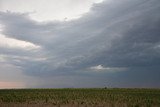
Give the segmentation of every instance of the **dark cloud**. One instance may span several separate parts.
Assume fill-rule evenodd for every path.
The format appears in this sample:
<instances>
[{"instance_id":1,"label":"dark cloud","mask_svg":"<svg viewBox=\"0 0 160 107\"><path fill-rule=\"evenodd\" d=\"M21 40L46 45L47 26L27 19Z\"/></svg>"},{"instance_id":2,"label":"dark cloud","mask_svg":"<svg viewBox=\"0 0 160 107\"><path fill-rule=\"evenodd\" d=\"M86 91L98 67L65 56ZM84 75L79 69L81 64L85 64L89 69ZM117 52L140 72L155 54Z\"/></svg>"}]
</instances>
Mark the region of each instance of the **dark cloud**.
<instances>
[{"instance_id":1,"label":"dark cloud","mask_svg":"<svg viewBox=\"0 0 160 107\"><path fill-rule=\"evenodd\" d=\"M39 23L30 19L27 14L14 13L8 12L0 12L0 23L4 25L3 33L9 37L21 40L30 42L37 45L41 46L41 49L37 52L30 56L34 57L36 53L37 55L41 53L41 57L45 57L45 60L25 60L18 57L24 64L19 64L23 69L25 74L41 77L46 77L50 78L52 77L63 76L62 80L66 80L71 76L73 76L74 80L85 82L86 81L95 81L97 85L93 85L93 82L91 86L100 86L108 85L120 87L160 87L160 85L156 82L160 81L160 72L158 71L160 64L160 16L159 12L160 8L160 0L140 0L142 1L136 0L133 1L129 0L120 0L118 1L103 2L102 4L95 4L89 13L85 14L82 18L75 20L67 22L55 22L57 21ZM99 65L111 68L127 68L122 70L122 72L104 72L92 72L92 70L87 68L93 67ZM75 81L71 86L77 86L76 84L81 84L80 87L87 86L88 82L84 83L84 85ZM68 84L66 83L62 83L62 87ZM51 84L46 85L46 86L50 85L52 88ZM69 79L68 79L68 81L73 81ZM22 56L18 54L18 56ZM82 78L89 78L85 79Z\"/></svg>"}]
</instances>

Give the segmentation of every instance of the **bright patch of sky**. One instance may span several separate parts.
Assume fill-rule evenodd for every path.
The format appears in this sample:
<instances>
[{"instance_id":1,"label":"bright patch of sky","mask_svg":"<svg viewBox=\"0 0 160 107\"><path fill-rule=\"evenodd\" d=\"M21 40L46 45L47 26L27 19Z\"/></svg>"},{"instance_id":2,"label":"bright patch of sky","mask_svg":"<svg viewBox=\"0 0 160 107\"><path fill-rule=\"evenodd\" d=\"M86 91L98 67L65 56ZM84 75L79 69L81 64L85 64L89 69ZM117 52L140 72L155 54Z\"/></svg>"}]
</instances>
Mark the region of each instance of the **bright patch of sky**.
<instances>
[{"instance_id":1,"label":"bright patch of sky","mask_svg":"<svg viewBox=\"0 0 160 107\"><path fill-rule=\"evenodd\" d=\"M99 3L103 1L104 0L63 0L63 2L59 0L23 0L0 0L0 10L3 11L19 12L22 13L29 13L29 16L33 19L37 21L54 21L52 20L66 21L74 19L80 18L84 13L89 12L90 9L94 3Z\"/></svg>"},{"instance_id":2,"label":"bright patch of sky","mask_svg":"<svg viewBox=\"0 0 160 107\"><path fill-rule=\"evenodd\" d=\"M16 88L24 88L25 87L23 83L19 82L0 82L0 89L4 89L5 86L5 89Z\"/></svg>"},{"instance_id":3,"label":"bright patch of sky","mask_svg":"<svg viewBox=\"0 0 160 107\"><path fill-rule=\"evenodd\" d=\"M93 71L101 72L100 71L113 72L115 72L124 71L128 69L124 67L105 67L102 65L96 65L98 66L93 66L89 68Z\"/></svg>"},{"instance_id":4,"label":"bright patch of sky","mask_svg":"<svg viewBox=\"0 0 160 107\"><path fill-rule=\"evenodd\" d=\"M20 48L28 50L35 49L41 48L40 47L28 42L23 41L15 39L5 37L4 35L0 34L0 47L14 48Z\"/></svg>"}]
</instances>

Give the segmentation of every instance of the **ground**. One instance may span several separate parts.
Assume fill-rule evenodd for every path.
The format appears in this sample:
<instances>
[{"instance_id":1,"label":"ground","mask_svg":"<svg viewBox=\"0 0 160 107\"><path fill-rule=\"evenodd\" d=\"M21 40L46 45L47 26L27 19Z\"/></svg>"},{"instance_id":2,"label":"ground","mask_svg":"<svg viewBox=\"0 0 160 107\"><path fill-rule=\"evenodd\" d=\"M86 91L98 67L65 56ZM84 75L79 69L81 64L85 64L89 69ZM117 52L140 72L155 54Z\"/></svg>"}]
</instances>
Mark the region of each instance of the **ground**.
<instances>
[{"instance_id":1,"label":"ground","mask_svg":"<svg viewBox=\"0 0 160 107\"><path fill-rule=\"evenodd\" d=\"M65 89L1 89L0 92L0 107L160 107L160 89L130 89L110 88L98 88L80 89L69 88Z\"/></svg>"}]
</instances>

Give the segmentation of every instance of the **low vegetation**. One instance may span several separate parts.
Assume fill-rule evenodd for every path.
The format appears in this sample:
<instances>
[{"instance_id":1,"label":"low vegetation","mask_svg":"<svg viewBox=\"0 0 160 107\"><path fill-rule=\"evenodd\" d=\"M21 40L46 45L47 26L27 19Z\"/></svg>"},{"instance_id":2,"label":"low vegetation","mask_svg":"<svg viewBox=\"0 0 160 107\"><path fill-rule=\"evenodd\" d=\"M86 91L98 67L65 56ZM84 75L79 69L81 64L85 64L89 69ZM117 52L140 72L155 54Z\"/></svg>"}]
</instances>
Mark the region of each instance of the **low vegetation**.
<instances>
[{"instance_id":1,"label":"low vegetation","mask_svg":"<svg viewBox=\"0 0 160 107\"><path fill-rule=\"evenodd\" d=\"M109 89L111 88L107 89L106 88L102 89L98 88L92 89L76 89L72 88L74 89L1 89L0 92L0 107L160 107L160 89Z\"/></svg>"}]
</instances>

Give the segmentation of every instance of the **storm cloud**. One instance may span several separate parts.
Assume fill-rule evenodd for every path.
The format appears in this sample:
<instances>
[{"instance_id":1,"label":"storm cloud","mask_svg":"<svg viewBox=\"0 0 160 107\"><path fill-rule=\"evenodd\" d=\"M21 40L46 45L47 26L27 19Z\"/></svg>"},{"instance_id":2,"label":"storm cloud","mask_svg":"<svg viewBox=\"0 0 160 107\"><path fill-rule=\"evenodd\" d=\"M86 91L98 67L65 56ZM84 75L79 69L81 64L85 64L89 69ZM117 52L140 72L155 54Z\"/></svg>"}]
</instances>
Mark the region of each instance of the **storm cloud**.
<instances>
[{"instance_id":1,"label":"storm cloud","mask_svg":"<svg viewBox=\"0 0 160 107\"><path fill-rule=\"evenodd\" d=\"M14 13L9 11L5 12L0 12L0 23L2 26L2 34L9 38L13 38L17 40L28 42L38 47L38 48L28 50L0 47L0 54L3 55L3 60L6 63L12 64L19 67L25 75L32 76L37 78L40 77L43 82L34 87L102 87L106 86L115 87L160 87L160 46L160 1L158 0L117 0L119 1L113 0L106 1L93 5L89 12L84 14L81 18L73 20L67 21L36 22L29 17L29 13Z\"/></svg>"}]
</instances>

